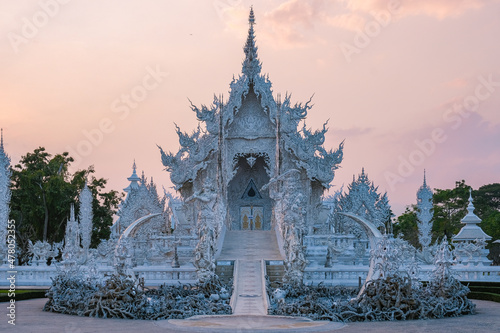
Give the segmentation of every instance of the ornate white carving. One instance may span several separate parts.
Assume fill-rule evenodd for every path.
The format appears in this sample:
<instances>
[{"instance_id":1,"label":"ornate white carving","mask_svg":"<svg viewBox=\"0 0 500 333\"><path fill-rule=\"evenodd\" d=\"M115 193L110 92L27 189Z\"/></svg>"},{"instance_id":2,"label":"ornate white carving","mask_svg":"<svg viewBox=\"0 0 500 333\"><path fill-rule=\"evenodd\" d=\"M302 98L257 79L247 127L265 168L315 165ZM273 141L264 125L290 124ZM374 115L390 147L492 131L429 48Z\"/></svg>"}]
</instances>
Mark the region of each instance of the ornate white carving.
<instances>
[{"instance_id":1,"label":"ornate white carving","mask_svg":"<svg viewBox=\"0 0 500 333\"><path fill-rule=\"evenodd\" d=\"M34 245L29 239L28 244L28 251L32 257L30 261L30 266L47 266L47 261L49 258L53 258L59 255L60 250L62 246L62 242L56 243L51 244L45 241L36 241Z\"/></svg>"},{"instance_id":2,"label":"ornate white carving","mask_svg":"<svg viewBox=\"0 0 500 333\"><path fill-rule=\"evenodd\" d=\"M74 206L72 203L70 211L70 219L67 221L65 234L64 245L62 256L62 261L67 263L83 265L86 260L84 250L80 247L81 242L80 227L78 222L75 217Z\"/></svg>"},{"instance_id":3,"label":"ornate white carving","mask_svg":"<svg viewBox=\"0 0 500 333\"><path fill-rule=\"evenodd\" d=\"M93 217L92 202L93 198L90 190L85 182L84 187L80 193L79 200L80 204L79 209L79 216L81 244L85 252L87 252L90 246L92 233L92 228L93 224L92 221Z\"/></svg>"},{"instance_id":4,"label":"ornate white carving","mask_svg":"<svg viewBox=\"0 0 500 333\"><path fill-rule=\"evenodd\" d=\"M266 172L270 177L272 172L268 165L271 165L269 154L266 152L253 152L253 149L249 148L250 152L239 152L234 154L233 159L233 176L235 175L238 167L238 162L241 157L245 158L251 169L254 165L258 157L262 157L264 159Z\"/></svg>"},{"instance_id":5,"label":"ornate white carving","mask_svg":"<svg viewBox=\"0 0 500 333\"><path fill-rule=\"evenodd\" d=\"M127 188L128 192L125 200L121 203L117 214L120 218L112 225L112 233L117 237L129 226L138 219L150 214L160 214L161 216L152 218L150 223L144 225L139 233L153 233L157 232L162 233L167 233L170 231L168 226L168 214L165 210L165 204L166 198L160 199L157 192L156 186L152 180L148 183L143 173L138 184L133 186L135 179L131 179L131 185ZM135 162L134 169L133 174L135 174Z\"/></svg>"},{"instance_id":6,"label":"ornate white carving","mask_svg":"<svg viewBox=\"0 0 500 333\"><path fill-rule=\"evenodd\" d=\"M247 159L246 160L250 167L250 168L254 168L252 167L254 166L257 159L257 158L253 156L249 156L245 158Z\"/></svg>"},{"instance_id":7,"label":"ornate white carving","mask_svg":"<svg viewBox=\"0 0 500 333\"><path fill-rule=\"evenodd\" d=\"M386 223L390 220L391 214L390 206L388 202L387 194L379 195L378 188L374 186L365 173L363 168L361 173L356 180L353 176L353 181L348 187L348 193L344 193L339 196L336 196L337 200L333 209L333 212L330 217L333 227L336 233L351 233L359 237L364 237L362 228L350 218L339 213L353 213L365 219L370 222L376 227L386 232Z\"/></svg>"},{"instance_id":8,"label":"ornate white carving","mask_svg":"<svg viewBox=\"0 0 500 333\"><path fill-rule=\"evenodd\" d=\"M432 226L431 220L433 216L432 212L433 206L432 200L433 194L431 189L426 182L425 171L423 184L420 188L417 193L417 213L418 223L419 237L419 241L422 246L422 252L428 252L431 241L432 235L431 236Z\"/></svg>"},{"instance_id":9,"label":"ornate white carving","mask_svg":"<svg viewBox=\"0 0 500 333\"><path fill-rule=\"evenodd\" d=\"M324 188L329 188L330 184L334 177L334 173L343 159L343 142L340 143L337 150L325 150L322 145L324 141L324 135L327 130L325 122L322 130L312 132L305 127L305 123L301 132L292 131L294 132L284 133L284 148L295 157L294 161L297 167L305 169L308 177L311 181L318 180ZM282 114L287 114L285 109ZM280 123L286 124L286 121ZM307 109L307 105L303 109ZM295 108L301 108L296 106Z\"/></svg>"},{"instance_id":10,"label":"ornate white carving","mask_svg":"<svg viewBox=\"0 0 500 333\"><path fill-rule=\"evenodd\" d=\"M195 250L194 266L197 268L198 278L202 281L206 281L212 274L215 270L215 260L216 244L218 236L218 229L216 219L217 208L216 205L217 195L214 185L208 182L201 191L195 193L190 197L186 199L187 203L194 201L194 207L198 213L196 226L199 240Z\"/></svg>"},{"instance_id":11,"label":"ornate white carving","mask_svg":"<svg viewBox=\"0 0 500 333\"><path fill-rule=\"evenodd\" d=\"M446 235L437 247L436 254L434 258L434 267L431 276L430 280L440 281L445 280L455 275L451 268L451 267L455 262L454 255L447 240Z\"/></svg>"},{"instance_id":12,"label":"ornate white carving","mask_svg":"<svg viewBox=\"0 0 500 333\"><path fill-rule=\"evenodd\" d=\"M3 137L3 131L2 129L0 140L0 253L6 254L2 257L2 261L7 260L7 249L6 245L7 235L7 227L9 218L10 208L11 193L10 188L10 176L11 178L10 159L4 150Z\"/></svg>"}]
</instances>

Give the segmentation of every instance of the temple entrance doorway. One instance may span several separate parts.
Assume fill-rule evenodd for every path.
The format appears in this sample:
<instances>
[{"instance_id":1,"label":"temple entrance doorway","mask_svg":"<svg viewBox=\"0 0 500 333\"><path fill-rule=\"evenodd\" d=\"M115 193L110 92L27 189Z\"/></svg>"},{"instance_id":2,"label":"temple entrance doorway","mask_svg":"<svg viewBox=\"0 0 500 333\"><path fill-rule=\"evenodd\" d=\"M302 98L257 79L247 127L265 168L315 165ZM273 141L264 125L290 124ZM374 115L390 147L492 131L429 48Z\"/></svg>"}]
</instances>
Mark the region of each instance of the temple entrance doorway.
<instances>
[{"instance_id":1,"label":"temple entrance doorway","mask_svg":"<svg viewBox=\"0 0 500 333\"><path fill-rule=\"evenodd\" d=\"M244 206L240 208L241 228L243 230L262 230L263 224L264 213L263 207Z\"/></svg>"},{"instance_id":2,"label":"temple entrance doorway","mask_svg":"<svg viewBox=\"0 0 500 333\"><path fill-rule=\"evenodd\" d=\"M266 162L264 156L256 156L254 159L253 155L245 154L237 159L236 167L237 171L234 177L230 182L228 188L228 208L231 218L231 225L230 230L271 230L271 214L272 210L271 201L267 189L261 191L262 186L269 182L269 177L266 172Z\"/></svg>"}]
</instances>

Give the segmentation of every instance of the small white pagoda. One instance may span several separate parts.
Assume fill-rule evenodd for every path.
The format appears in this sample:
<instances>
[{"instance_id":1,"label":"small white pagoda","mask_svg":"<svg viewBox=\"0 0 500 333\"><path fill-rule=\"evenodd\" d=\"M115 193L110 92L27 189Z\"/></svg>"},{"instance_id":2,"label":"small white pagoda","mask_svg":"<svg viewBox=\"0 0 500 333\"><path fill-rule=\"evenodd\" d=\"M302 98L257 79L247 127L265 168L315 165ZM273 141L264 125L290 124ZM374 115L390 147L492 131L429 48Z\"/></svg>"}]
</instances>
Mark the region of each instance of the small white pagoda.
<instances>
[{"instance_id":1,"label":"small white pagoda","mask_svg":"<svg viewBox=\"0 0 500 333\"><path fill-rule=\"evenodd\" d=\"M455 244L455 251L457 258L457 263L465 265L490 265L492 261L487 258L488 250L485 249L486 241L492 240L492 237L486 234L478 224L482 221L474 212L475 206L474 208L472 196L470 190L469 203L467 208L468 213L461 221L465 226L452 239Z\"/></svg>"}]
</instances>

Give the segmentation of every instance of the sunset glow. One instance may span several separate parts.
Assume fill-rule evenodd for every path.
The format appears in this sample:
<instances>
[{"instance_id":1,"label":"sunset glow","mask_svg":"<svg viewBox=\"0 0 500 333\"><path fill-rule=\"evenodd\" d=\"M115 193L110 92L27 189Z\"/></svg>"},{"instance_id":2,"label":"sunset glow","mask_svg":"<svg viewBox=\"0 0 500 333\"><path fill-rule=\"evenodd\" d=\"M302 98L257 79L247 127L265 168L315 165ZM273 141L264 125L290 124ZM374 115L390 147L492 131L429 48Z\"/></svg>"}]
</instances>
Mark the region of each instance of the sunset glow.
<instances>
[{"instance_id":1,"label":"sunset glow","mask_svg":"<svg viewBox=\"0 0 500 333\"><path fill-rule=\"evenodd\" d=\"M256 39L263 72L268 73L275 93L292 93L292 102L306 102L313 95L314 106L307 117L306 126L317 130L329 119L325 148L334 148L345 138L344 160L336 174L330 194L361 172L362 167L382 192L387 191L394 213L401 214L406 206L414 203L426 168L428 184L433 188L452 188L461 178L474 188L500 181L500 19L500 0L314 0L262 1L227 0L205 1L41 0L37 1L4 1L0 3L0 107L0 125L3 129L5 149L15 165L22 156L42 145L53 155L67 150L75 159L74 170L94 165L98 176L109 180L109 188L119 190L127 186L133 162L157 183L158 188L172 186L167 172L163 170L157 144L166 150L177 152L179 145L174 123L189 134L198 125L189 101L196 105L211 104L214 94L227 96L232 77L240 73L247 30L249 9L252 4L256 18Z\"/></svg>"}]
</instances>

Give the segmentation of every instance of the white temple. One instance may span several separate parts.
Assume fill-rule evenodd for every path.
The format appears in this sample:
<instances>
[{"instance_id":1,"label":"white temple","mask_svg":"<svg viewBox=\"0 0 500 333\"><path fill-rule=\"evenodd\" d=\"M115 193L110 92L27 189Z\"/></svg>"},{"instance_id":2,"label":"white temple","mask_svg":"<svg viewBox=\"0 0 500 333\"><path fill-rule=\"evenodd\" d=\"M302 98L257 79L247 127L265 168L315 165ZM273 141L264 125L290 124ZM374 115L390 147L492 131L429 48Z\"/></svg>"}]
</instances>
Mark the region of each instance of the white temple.
<instances>
[{"instance_id":1,"label":"white temple","mask_svg":"<svg viewBox=\"0 0 500 333\"><path fill-rule=\"evenodd\" d=\"M201 125L190 135L175 126L181 148L176 152L167 152L158 146L162 162L180 198L166 192L160 197L154 182L138 175L135 160L126 190L127 195L119 207L118 218L111 228L111 239L102 241L95 249L90 248L92 229L92 195L86 185L79 197L80 213L77 220L73 209L67 225L65 244L50 244L37 241L31 248L33 257L32 266L17 266L17 285L49 285L58 267L78 264L83 272L95 263L100 274L109 274L118 269L143 280L148 286L202 280L213 274L242 277L248 269L259 276L298 282L355 285L376 273L373 262L385 254L377 252L388 239L397 247L395 257L406 262L404 267L422 265L421 270L411 276L427 279L434 266L436 249L431 244L432 192L425 179L417 194L418 208L420 252L392 234L392 214L387 193L380 193L363 169L344 192L340 189L333 197L325 197L343 158L343 141L334 150L323 147L327 127L314 131L306 127L304 120L311 109L310 101L292 104L289 96L273 95L272 85L267 75L262 74L254 34L255 16L251 9L241 74L230 83L229 99L215 97L211 106L190 106ZM476 225L481 221L473 213L472 199L468 214L463 221L466 225L453 240L461 250L457 253L458 263L452 267L462 273L462 280L500 280L500 269L490 266L484 255L484 241L490 238ZM3 149L3 135L0 144L0 248L4 254L10 197L10 161ZM6 283L7 266L0 266L0 284ZM47 259L57 257L62 248L62 260L46 266Z\"/></svg>"},{"instance_id":2,"label":"white temple","mask_svg":"<svg viewBox=\"0 0 500 333\"><path fill-rule=\"evenodd\" d=\"M231 82L228 102L215 97L212 106L191 107L202 125L191 136L177 128L181 149L176 153L166 153L160 148L162 161L183 201L183 220L198 237L195 265L200 273L211 271L215 268L216 245L226 230L276 230L285 259L293 269L303 270L305 264L304 237L326 221L319 220L318 211L324 191L329 188L343 155L343 143L335 150L326 150L323 146L327 127L314 132L298 125L306 116L311 107L309 103L292 105L288 95L281 101L273 96L271 83L266 75L261 74L261 64L258 58L254 34L255 17L251 10L249 20L250 27L244 50L245 55L241 75Z\"/></svg>"}]
</instances>

